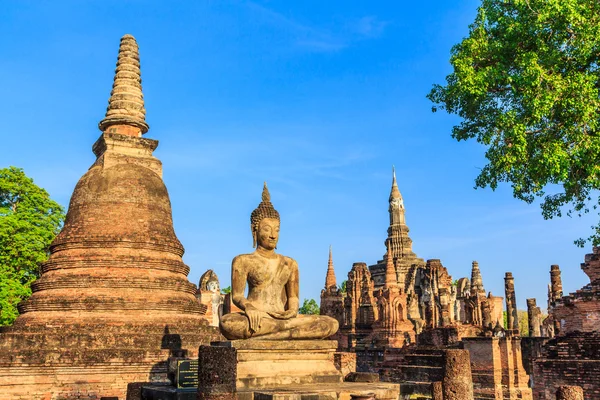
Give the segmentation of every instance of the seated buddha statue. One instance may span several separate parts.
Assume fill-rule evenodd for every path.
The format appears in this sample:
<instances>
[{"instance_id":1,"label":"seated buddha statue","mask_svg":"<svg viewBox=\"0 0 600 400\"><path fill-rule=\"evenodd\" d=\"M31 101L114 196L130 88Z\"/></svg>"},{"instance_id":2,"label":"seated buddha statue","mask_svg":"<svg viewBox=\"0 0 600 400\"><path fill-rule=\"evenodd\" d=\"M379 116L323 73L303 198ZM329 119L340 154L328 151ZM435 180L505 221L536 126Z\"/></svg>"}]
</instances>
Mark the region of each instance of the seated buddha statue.
<instances>
[{"instance_id":1,"label":"seated buddha statue","mask_svg":"<svg viewBox=\"0 0 600 400\"><path fill-rule=\"evenodd\" d=\"M293 259L276 253L275 250L279 239L280 217L270 201L270 195L265 183L263 190L262 201L251 215L251 227L255 251L249 254L237 255L232 262L231 294L233 303L243 312L226 314L220 320L220 331L229 340L257 338L263 340L305 339L325 339L338 331L338 322L333 317L314 315L299 315L299 275L297 262ZM247 283L248 287L248 297L244 296Z\"/></svg>"}]
</instances>

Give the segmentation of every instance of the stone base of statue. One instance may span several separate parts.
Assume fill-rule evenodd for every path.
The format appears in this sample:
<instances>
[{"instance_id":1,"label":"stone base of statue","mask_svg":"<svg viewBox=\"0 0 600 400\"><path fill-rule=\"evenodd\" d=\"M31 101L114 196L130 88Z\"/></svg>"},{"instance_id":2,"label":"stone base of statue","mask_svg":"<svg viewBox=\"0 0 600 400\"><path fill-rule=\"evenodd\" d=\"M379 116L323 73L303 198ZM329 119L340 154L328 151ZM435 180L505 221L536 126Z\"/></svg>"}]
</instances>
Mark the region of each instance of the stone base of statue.
<instances>
[{"instance_id":1,"label":"stone base of statue","mask_svg":"<svg viewBox=\"0 0 600 400\"><path fill-rule=\"evenodd\" d=\"M330 383L341 383L343 379L341 372L336 369L334 363L334 354L337 348L337 342L330 340L297 340L283 341L261 340L233 340L235 341L217 342L210 343L216 347L231 347L237 349L237 377L236 386L238 390L272 387L295 384Z\"/></svg>"},{"instance_id":2,"label":"stone base of statue","mask_svg":"<svg viewBox=\"0 0 600 400\"><path fill-rule=\"evenodd\" d=\"M257 340L252 339L221 342L212 342L210 346L200 346L200 367L199 376L207 378L205 383L201 377L197 399L202 400L217 400L234 398L238 400L300 400L308 396L314 399L350 399L350 395L369 395L374 393L378 399L395 400L399 399L399 385L395 384L375 382L368 383L352 382L344 382L343 372L335 366L337 340L291 340L287 341Z\"/></svg>"}]
</instances>

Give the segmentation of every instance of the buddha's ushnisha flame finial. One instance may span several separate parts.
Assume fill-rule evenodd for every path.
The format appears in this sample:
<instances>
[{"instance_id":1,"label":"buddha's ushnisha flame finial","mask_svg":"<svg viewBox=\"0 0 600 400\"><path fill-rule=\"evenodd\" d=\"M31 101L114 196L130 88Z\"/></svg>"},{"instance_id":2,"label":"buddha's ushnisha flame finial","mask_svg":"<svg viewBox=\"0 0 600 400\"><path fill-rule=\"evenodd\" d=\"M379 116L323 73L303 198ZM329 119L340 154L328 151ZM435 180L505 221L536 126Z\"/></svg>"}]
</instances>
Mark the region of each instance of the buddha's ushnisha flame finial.
<instances>
[{"instance_id":1,"label":"buddha's ushnisha flame finial","mask_svg":"<svg viewBox=\"0 0 600 400\"><path fill-rule=\"evenodd\" d=\"M253 238L253 247L256 247L256 235L260 221L265 218L271 218L275 219L280 220L279 214L274 208L270 200L270 194L268 190L266 182L264 182L263 190L262 195L262 201L258 206L251 214L251 227Z\"/></svg>"},{"instance_id":2,"label":"buddha's ushnisha flame finial","mask_svg":"<svg viewBox=\"0 0 600 400\"><path fill-rule=\"evenodd\" d=\"M144 101L142 92L139 50L138 45L135 39L132 35L126 34L121 39L113 86L105 117L99 124L99 129L104 132L112 126L119 125L131 126L139 129L142 134L146 133L149 127L145 120L145 114Z\"/></svg>"},{"instance_id":3,"label":"buddha's ushnisha flame finial","mask_svg":"<svg viewBox=\"0 0 600 400\"><path fill-rule=\"evenodd\" d=\"M270 202L270 194L268 190L268 188L266 182L264 182L263 190L262 195L262 201L265 202Z\"/></svg>"},{"instance_id":4,"label":"buddha's ushnisha flame finial","mask_svg":"<svg viewBox=\"0 0 600 400\"><path fill-rule=\"evenodd\" d=\"M392 169L393 171L393 176L392 187L390 195L390 200L398 198L401 198L401 195L397 184L395 171L395 167L393 165Z\"/></svg>"}]
</instances>

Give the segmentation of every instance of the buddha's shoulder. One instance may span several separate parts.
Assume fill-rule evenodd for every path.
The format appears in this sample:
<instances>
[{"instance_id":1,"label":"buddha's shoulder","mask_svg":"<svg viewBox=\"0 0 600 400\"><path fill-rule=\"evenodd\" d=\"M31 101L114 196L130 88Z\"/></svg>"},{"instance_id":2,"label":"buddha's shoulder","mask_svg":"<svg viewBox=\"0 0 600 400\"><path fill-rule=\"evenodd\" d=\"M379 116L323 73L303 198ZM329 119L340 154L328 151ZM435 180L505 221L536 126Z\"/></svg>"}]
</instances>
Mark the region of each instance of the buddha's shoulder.
<instances>
[{"instance_id":1,"label":"buddha's shoulder","mask_svg":"<svg viewBox=\"0 0 600 400\"><path fill-rule=\"evenodd\" d=\"M240 263L246 261L248 261L256 257L254 253L248 253L246 254L240 254L234 257L232 261L233 264Z\"/></svg>"},{"instance_id":2,"label":"buddha's shoulder","mask_svg":"<svg viewBox=\"0 0 600 400\"><path fill-rule=\"evenodd\" d=\"M298 267L297 266L297 262L294 258L286 256L280 255L280 256L286 264L294 266Z\"/></svg>"}]
</instances>

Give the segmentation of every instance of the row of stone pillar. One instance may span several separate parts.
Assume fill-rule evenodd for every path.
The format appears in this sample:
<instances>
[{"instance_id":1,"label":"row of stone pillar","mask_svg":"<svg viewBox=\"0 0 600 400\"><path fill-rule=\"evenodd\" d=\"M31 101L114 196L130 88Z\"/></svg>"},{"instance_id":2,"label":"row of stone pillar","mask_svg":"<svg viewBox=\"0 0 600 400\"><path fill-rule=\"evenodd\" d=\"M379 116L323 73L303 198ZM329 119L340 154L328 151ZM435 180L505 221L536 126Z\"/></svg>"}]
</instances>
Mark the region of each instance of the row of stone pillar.
<instances>
[{"instance_id":1,"label":"row of stone pillar","mask_svg":"<svg viewBox=\"0 0 600 400\"><path fill-rule=\"evenodd\" d=\"M514 278L511 272L505 273L505 288L507 320L507 329L516 333L520 330L514 285ZM527 305L529 332L529 336L534 337L539 337L543 335L542 324L543 326L543 316L540 308L536 303L536 299L532 298L527 300ZM548 308L550 310L554 306L555 302L561 299L563 294L562 289L561 272L558 265L551 265L550 278L551 282L548 291Z\"/></svg>"}]
</instances>

